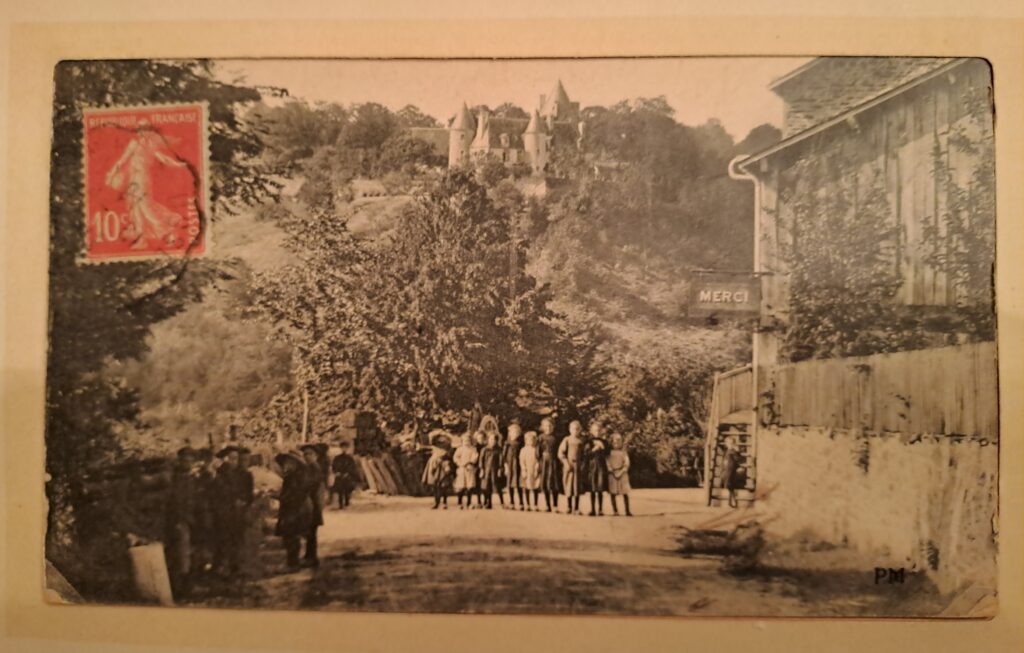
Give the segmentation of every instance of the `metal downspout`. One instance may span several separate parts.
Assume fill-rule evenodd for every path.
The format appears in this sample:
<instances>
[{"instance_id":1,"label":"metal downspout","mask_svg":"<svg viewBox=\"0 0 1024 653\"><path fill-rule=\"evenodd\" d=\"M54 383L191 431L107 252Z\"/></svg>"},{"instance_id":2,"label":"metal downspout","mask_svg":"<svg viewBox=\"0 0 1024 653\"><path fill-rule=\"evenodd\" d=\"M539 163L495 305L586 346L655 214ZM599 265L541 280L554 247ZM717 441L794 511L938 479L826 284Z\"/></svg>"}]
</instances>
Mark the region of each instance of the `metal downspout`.
<instances>
[{"instance_id":1,"label":"metal downspout","mask_svg":"<svg viewBox=\"0 0 1024 653\"><path fill-rule=\"evenodd\" d=\"M762 188L760 180L755 176L738 168L737 164L749 155L740 155L732 159L728 165L728 174L731 179L750 182L754 184L754 227L753 270L760 283L761 264L760 217L762 209L761 200ZM751 402L753 415L750 427L751 431L753 447L752 456L757 466L757 454L759 438L759 413L758 409L760 368L758 336L756 326L752 333L752 351ZM760 475L759 469L755 469L755 498L757 485Z\"/></svg>"}]
</instances>

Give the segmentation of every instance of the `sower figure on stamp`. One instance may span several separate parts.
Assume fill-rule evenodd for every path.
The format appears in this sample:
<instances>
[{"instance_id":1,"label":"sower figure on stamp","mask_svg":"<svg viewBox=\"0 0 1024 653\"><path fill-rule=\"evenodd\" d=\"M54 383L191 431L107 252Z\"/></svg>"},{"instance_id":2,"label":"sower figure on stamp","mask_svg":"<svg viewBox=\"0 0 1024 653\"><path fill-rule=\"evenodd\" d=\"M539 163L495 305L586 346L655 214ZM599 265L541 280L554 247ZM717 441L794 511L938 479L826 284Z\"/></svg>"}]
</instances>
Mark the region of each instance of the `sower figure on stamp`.
<instances>
[{"instance_id":1,"label":"sower figure on stamp","mask_svg":"<svg viewBox=\"0 0 1024 653\"><path fill-rule=\"evenodd\" d=\"M558 455L559 441L554 432L554 421L547 417L541 420L540 427L541 431L539 445L542 490L545 498L547 512L551 512L552 508L557 511L558 506L559 482L559 470Z\"/></svg>"},{"instance_id":2,"label":"sower figure on stamp","mask_svg":"<svg viewBox=\"0 0 1024 653\"><path fill-rule=\"evenodd\" d=\"M522 498L526 498L526 510L539 510L538 500L541 483L540 458L536 447L537 433L529 430L525 435L525 443L519 453L520 482L522 487L520 496L521 500L520 510L524 509Z\"/></svg>"},{"instance_id":3,"label":"sower figure on stamp","mask_svg":"<svg viewBox=\"0 0 1024 653\"><path fill-rule=\"evenodd\" d=\"M200 496L198 476L195 469L195 451L187 446L179 449L173 470L165 511L168 546L170 579L174 593L179 596L187 595L190 590L193 577L193 562L192 549L193 535Z\"/></svg>"},{"instance_id":4,"label":"sower figure on stamp","mask_svg":"<svg viewBox=\"0 0 1024 653\"><path fill-rule=\"evenodd\" d=\"M499 491L499 498L502 502L500 480L502 466L501 455L501 450L498 446L496 433L488 433L485 446L481 449L479 462L480 470L480 494L484 499L484 507L489 510L493 508L493 495L494 491Z\"/></svg>"},{"instance_id":5,"label":"sower figure on stamp","mask_svg":"<svg viewBox=\"0 0 1024 653\"><path fill-rule=\"evenodd\" d=\"M476 487L477 477L477 464L479 455L473 443L471 435L467 433L462 437L460 446L454 451L453 460L456 467L454 485L459 508L463 510L463 498L466 497L466 508L472 508L472 495Z\"/></svg>"},{"instance_id":6,"label":"sower figure on stamp","mask_svg":"<svg viewBox=\"0 0 1024 653\"><path fill-rule=\"evenodd\" d=\"M522 447L521 428L518 423L512 423L508 428L508 437L502 451L502 460L505 478L509 493L509 508L515 509L515 498L518 493L520 510L524 510L521 476L520 453Z\"/></svg>"},{"instance_id":7,"label":"sower figure on stamp","mask_svg":"<svg viewBox=\"0 0 1024 653\"><path fill-rule=\"evenodd\" d=\"M603 515L603 499L604 493L607 489L607 458L609 451L607 442L603 436L603 427L599 421L594 421L590 427L590 436L587 446L587 483L590 493L590 516Z\"/></svg>"},{"instance_id":8,"label":"sower figure on stamp","mask_svg":"<svg viewBox=\"0 0 1024 653\"><path fill-rule=\"evenodd\" d=\"M304 471L307 490L313 505L313 516L309 531L306 536L306 547L302 565L314 567L319 564L317 530L323 523L323 510L326 494L325 480L323 476L318 446L314 444L307 444L300 447L306 466Z\"/></svg>"},{"instance_id":9,"label":"sower figure on stamp","mask_svg":"<svg viewBox=\"0 0 1024 653\"><path fill-rule=\"evenodd\" d=\"M585 476L586 472L585 459L585 452L586 442L582 436L582 426L580 422L573 420L569 426L569 434L561 443L558 450L558 457L563 467L563 488L567 498L566 514L580 514L579 503L580 495L585 487Z\"/></svg>"},{"instance_id":10,"label":"sower figure on stamp","mask_svg":"<svg viewBox=\"0 0 1024 653\"><path fill-rule=\"evenodd\" d=\"M222 461L215 480L215 502L218 534L214 565L218 571L233 576L239 572L241 549L245 533L246 519L254 497L252 474L240 466L240 447L229 445L218 452L217 457Z\"/></svg>"},{"instance_id":11,"label":"sower figure on stamp","mask_svg":"<svg viewBox=\"0 0 1024 653\"><path fill-rule=\"evenodd\" d=\"M433 490L434 502L432 509L436 509L443 504L443 509L447 510L447 501L454 474L454 467L448 447L447 436L443 431L430 433L432 449L431 455L426 464L422 477L422 483Z\"/></svg>"},{"instance_id":12,"label":"sower figure on stamp","mask_svg":"<svg viewBox=\"0 0 1024 653\"><path fill-rule=\"evenodd\" d=\"M277 454L275 460L282 470L282 484L279 494L279 511L275 534L282 538L287 558L288 570L297 570L300 566L299 556L301 544L301 538L307 536L313 522L313 503L308 488L304 472L305 463L301 455L294 452Z\"/></svg>"},{"instance_id":13,"label":"sower figure on stamp","mask_svg":"<svg viewBox=\"0 0 1024 653\"><path fill-rule=\"evenodd\" d=\"M611 438L611 452L607 455L606 463L609 474L608 479L608 489L611 499L613 511L616 516L619 514L617 500L617 496L622 495L626 517L631 515L629 503L629 493L631 489L628 472L630 464L629 456L624 447L624 441L621 435L613 434Z\"/></svg>"},{"instance_id":14,"label":"sower figure on stamp","mask_svg":"<svg viewBox=\"0 0 1024 653\"><path fill-rule=\"evenodd\" d=\"M135 136L127 145L119 158L106 174L105 183L112 188L124 191L131 222L127 235L133 239L132 248L139 249L145 247L145 238L156 238L170 245L176 244L173 229L183 220L182 216L154 199L152 179L158 174L158 164L174 168L187 168L187 163L179 159L169 147L162 135L154 130L147 119L140 119Z\"/></svg>"},{"instance_id":15,"label":"sower figure on stamp","mask_svg":"<svg viewBox=\"0 0 1024 653\"><path fill-rule=\"evenodd\" d=\"M358 474L355 459L344 449L332 460L332 468L334 475L333 491L338 497L338 509L344 509L350 505L351 497L358 480Z\"/></svg>"}]
</instances>

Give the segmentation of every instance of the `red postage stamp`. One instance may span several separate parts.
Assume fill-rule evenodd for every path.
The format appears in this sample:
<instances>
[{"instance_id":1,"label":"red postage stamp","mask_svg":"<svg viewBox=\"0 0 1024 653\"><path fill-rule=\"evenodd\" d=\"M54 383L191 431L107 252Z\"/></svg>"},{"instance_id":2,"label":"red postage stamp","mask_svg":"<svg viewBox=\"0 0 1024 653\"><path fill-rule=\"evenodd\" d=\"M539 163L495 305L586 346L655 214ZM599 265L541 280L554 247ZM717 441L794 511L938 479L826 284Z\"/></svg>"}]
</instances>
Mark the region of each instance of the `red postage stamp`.
<instances>
[{"instance_id":1,"label":"red postage stamp","mask_svg":"<svg viewBox=\"0 0 1024 653\"><path fill-rule=\"evenodd\" d=\"M84 259L89 262L203 255L209 250L208 227L208 198L207 121L205 103L87 109L83 113L84 132L85 220L86 229Z\"/></svg>"}]
</instances>

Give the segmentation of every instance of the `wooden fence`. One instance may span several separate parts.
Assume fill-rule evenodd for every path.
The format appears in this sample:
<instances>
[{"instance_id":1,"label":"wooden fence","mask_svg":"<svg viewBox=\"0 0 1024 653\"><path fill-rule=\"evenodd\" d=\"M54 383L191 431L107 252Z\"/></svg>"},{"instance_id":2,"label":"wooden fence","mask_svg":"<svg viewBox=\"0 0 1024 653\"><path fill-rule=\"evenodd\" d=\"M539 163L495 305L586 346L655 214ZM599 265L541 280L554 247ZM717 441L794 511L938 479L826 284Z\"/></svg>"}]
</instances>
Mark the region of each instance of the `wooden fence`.
<instances>
[{"instance_id":1,"label":"wooden fence","mask_svg":"<svg viewBox=\"0 0 1024 653\"><path fill-rule=\"evenodd\" d=\"M714 417L718 419L739 411L753 409L752 368L747 366L716 375L714 393Z\"/></svg>"},{"instance_id":2,"label":"wooden fence","mask_svg":"<svg viewBox=\"0 0 1024 653\"><path fill-rule=\"evenodd\" d=\"M995 342L849 358L807 361L767 368L760 381L760 419L766 424L782 426L818 426L847 429L862 429L873 432L897 432L915 434L946 434L998 438L997 364Z\"/></svg>"}]
</instances>

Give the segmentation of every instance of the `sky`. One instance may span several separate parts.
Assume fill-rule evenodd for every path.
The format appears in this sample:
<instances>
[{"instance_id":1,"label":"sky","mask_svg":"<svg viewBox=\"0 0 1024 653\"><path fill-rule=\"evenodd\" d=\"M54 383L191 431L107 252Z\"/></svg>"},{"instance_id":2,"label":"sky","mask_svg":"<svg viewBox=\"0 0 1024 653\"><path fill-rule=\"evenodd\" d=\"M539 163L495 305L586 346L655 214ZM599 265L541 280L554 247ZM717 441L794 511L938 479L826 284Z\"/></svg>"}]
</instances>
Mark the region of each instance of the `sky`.
<instances>
[{"instance_id":1,"label":"sky","mask_svg":"<svg viewBox=\"0 0 1024 653\"><path fill-rule=\"evenodd\" d=\"M782 127L782 101L767 88L771 81L805 63L808 59L763 57L759 58L722 57L718 58L490 60L317 60L285 59L221 60L218 67L220 77L231 80L242 78L250 84L285 87L291 96L314 102L360 103L374 101L395 110L412 103L444 123L465 102L471 105L485 104L493 108L507 100L529 111L537 106L540 94L548 94L560 78L571 100L580 102L581 108L594 105L607 106L627 98L665 96L676 112L676 120L688 125L698 125L716 117L738 142L754 127L766 122Z\"/></svg>"}]
</instances>

